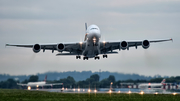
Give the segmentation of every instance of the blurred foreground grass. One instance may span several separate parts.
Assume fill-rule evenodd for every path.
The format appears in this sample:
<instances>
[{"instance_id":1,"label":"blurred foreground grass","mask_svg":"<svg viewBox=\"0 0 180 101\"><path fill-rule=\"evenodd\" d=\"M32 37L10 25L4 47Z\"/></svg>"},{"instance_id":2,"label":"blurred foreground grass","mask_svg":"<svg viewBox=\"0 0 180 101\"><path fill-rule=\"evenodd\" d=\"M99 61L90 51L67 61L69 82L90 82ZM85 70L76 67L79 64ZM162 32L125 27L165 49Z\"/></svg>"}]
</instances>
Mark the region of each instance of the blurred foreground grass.
<instances>
[{"instance_id":1,"label":"blurred foreground grass","mask_svg":"<svg viewBox=\"0 0 180 101\"><path fill-rule=\"evenodd\" d=\"M22 90L14 89L0 89L0 101L180 101L180 94L175 95L175 96L171 94L160 94L156 95L152 94L146 94L142 95L133 93L132 94L116 93L109 94L109 93L90 93L65 93L53 92L35 91Z\"/></svg>"}]
</instances>

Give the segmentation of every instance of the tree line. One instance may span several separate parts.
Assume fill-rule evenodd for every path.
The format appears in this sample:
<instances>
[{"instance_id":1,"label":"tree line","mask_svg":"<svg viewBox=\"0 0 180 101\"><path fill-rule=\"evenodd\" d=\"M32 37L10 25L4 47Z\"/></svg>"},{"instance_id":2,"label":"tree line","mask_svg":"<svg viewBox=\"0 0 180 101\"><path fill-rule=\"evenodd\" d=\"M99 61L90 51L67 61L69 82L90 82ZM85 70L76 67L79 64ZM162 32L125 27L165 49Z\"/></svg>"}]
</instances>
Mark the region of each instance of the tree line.
<instances>
[{"instance_id":1,"label":"tree line","mask_svg":"<svg viewBox=\"0 0 180 101\"><path fill-rule=\"evenodd\" d=\"M63 83L63 87L66 88L71 88L69 87L76 88L106 88L110 87L110 84L113 83L113 87L118 87L116 86L120 87L121 86L120 83L135 83L133 84L142 83L150 83L148 82L155 83L159 83L165 78L155 78L148 80L139 80L141 79L134 80L130 79L124 80L117 80L116 82L115 76L111 75L110 74L108 78L102 79L100 82L100 77L98 74L94 74L92 75L88 78L85 80L80 81L76 82L73 77L69 76L67 78L63 78L58 80L50 81L50 80L48 81L47 79L47 83ZM25 80L21 82L15 80L11 78L9 78L9 79L5 81L1 81L0 84L0 88L13 89L17 89L22 88L16 84L19 83L23 83L25 84L29 82L38 82L38 78L39 79L37 75L33 75L31 76L30 77L30 78ZM180 76L175 76L177 77L172 77L166 78L166 83L179 83L180 81Z\"/></svg>"}]
</instances>

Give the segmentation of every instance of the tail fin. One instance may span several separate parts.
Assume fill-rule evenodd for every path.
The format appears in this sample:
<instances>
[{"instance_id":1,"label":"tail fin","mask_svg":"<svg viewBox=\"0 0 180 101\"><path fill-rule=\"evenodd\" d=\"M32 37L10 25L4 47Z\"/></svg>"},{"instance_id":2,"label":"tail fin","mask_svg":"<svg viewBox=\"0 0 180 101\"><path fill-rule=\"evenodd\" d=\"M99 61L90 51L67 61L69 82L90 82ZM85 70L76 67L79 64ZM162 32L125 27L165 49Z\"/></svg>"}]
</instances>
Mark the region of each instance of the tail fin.
<instances>
[{"instance_id":1,"label":"tail fin","mask_svg":"<svg viewBox=\"0 0 180 101\"><path fill-rule=\"evenodd\" d=\"M87 30L87 23L85 23L85 30Z\"/></svg>"},{"instance_id":2,"label":"tail fin","mask_svg":"<svg viewBox=\"0 0 180 101\"><path fill-rule=\"evenodd\" d=\"M165 79L163 79L161 83L163 85L165 85Z\"/></svg>"},{"instance_id":3,"label":"tail fin","mask_svg":"<svg viewBox=\"0 0 180 101\"><path fill-rule=\"evenodd\" d=\"M87 37L87 32L84 33L86 33L85 36L84 41L86 41ZM87 31L87 23L85 23L85 31Z\"/></svg>"},{"instance_id":4,"label":"tail fin","mask_svg":"<svg viewBox=\"0 0 180 101\"><path fill-rule=\"evenodd\" d=\"M47 76L46 74L44 81L46 82L47 78Z\"/></svg>"}]
</instances>

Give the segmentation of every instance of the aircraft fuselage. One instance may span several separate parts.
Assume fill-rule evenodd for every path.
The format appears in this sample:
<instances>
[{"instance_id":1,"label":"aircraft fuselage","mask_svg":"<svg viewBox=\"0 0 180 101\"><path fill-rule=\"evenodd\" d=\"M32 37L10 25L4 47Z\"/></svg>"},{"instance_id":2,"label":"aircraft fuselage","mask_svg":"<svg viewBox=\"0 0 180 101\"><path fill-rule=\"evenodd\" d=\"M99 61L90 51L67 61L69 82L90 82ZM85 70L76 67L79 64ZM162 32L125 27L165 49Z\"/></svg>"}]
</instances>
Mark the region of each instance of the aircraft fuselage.
<instances>
[{"instance_id":1,"label":"aircraft fuselage","mask_svg":"<svg viewBox=\"0 0 180 101\"><path fill-rule=\"evenodd\" d=\"M84 49L83 54L85 57L92 58L100 54L100 42L99 41L101 37L100 30L98 26L94 25L90 25L87 30L87 34L85 35L87 35L85 41L86 39L86 43L85 50Z\"/></svg>"}]
</instances>

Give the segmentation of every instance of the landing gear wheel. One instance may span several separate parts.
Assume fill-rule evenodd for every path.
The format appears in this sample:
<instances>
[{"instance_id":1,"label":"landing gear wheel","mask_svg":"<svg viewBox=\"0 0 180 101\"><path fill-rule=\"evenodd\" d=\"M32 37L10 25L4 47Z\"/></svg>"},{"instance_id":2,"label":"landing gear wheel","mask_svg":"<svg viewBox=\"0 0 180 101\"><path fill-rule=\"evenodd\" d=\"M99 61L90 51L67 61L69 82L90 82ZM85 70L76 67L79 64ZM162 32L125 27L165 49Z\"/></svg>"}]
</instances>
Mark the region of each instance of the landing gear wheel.
<instances>
[{"instance_id":1,"label":"landing gear wheel","mask_svg":"<svg viewBox=\"0 0 180 101\"><path fill-rule=\"evenodd\" d=\"M88 60L88 57L83 57L83 60L87 60L86 59Z\"/></svg>"},{"instance_id":2,"label":"landing gear wheel","mask_svg":"<svg viewBox=\"0 0 180 101\"><path fill-rule=\"evenodd\" d=\"M103 55L103 58L107 58L107 55Z\"/></svg>"},{"instance_id":3,"label":"landing gear wheel","mask_svg":"<svg viewBox=\"0 0 180 101\"><path fill-rule=\"evenodd\" d=\"M96 60L97 58L99 61L100 57L98 56L97 56L93 58Z\"/></svg>"},{"instance_id":4,"label":"landing gear wheel","mask_svg":"<svg viewBox=\"0 0 180 101\"><path fill-rule=\"evenodd\" d=\"M81 56L76 56L76 59L81 59Z\"/></svg>"}]
</instances>

